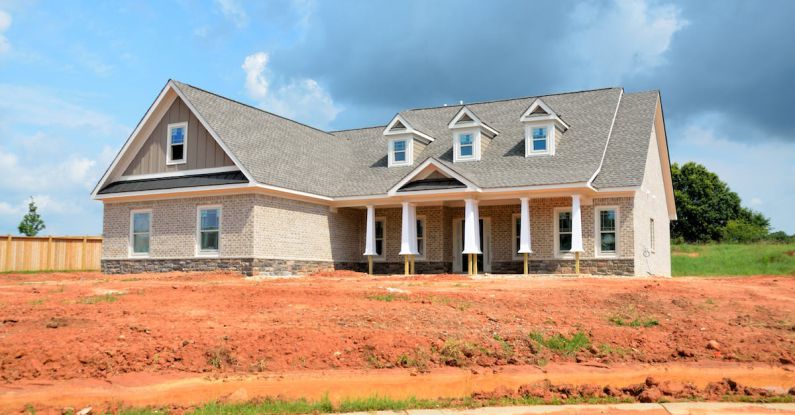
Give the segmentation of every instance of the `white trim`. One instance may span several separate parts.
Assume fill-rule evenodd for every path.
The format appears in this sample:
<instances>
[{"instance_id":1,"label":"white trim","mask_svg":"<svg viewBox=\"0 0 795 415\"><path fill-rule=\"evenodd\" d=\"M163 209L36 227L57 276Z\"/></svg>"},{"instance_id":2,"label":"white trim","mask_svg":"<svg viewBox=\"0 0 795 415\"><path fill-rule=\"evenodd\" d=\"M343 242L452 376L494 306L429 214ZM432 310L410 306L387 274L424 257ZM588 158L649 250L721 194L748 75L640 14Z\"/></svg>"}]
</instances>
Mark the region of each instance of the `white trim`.
<instances>
[{"instance_id":1,"label":"white trim","mask_svg":"<svg viewBox=\"0 0 795 415\"><path fill-rule=\"evenodd\" d=\"M167 125L166 132L166 165L173 165L186 164L188 159L187 149L188 151L188 121L183 122L173 123ZM182 159L174 160L172 154L172 130L177 128L182 128L184 131L184 137L182 145L183 147Z\"/></svg>"},{"instance_id":2,"label":"white trim","mask_svg":"<svg viewBox=\"0 0 795 415\"><path fill-rule=\"evenodd\" d=\"M420 131L415 129L398 113L387 126L384 130L383 133L384 136L396 135L411 134L418 136L426 140L427 142L426 144L434 141L434 138ZM398 131L390 131L399 120L403 124L405 128Z\"/></svg>"},{"instance_id":3,"label":"white trim","mask_svg":"<svg viewBox=\"0 0 795 415\"><path fill-rule=\"evenodd\" d=\"M499 132L483 122L467 107L463 106L459 111L453 118L448 125L448 129L456 129L478 127L484 129L492 135L492 137L498 135ZM463 115L468 115L472 120L471 122L467 122L464 124L458 124L458 122Z\"/></svg>"},{"instance_id":4,"label":"white trim","mask_svg":"<svg viewBox=\"0 0 795 415\"><path fill-rule=\"evenodd\" d=\"M455 163L461 162L478 161L481 159L481 140L482 132L476 128L475 129L455 130L453 134L453 142L454 146L453 150L454 160ZM460 140L463 135L472 135L472 148L473 152L472 156L464 157L460 155L460 151L461 147Z\"/></svg>"},{"instance_id":5,"label":"white trim","mask_svg":"<svg viewBox=\"0 0 795 415\"><path fill-rule=\"evenodd\" d=\"M401 136L390 139L388 143L388 167L407 166L411 166L414 160L413 151L414 144L413 143L413 137L410 135L404 135L406 136ZM405 141L405 147L404 151L405 155L405 160L400 162L396 162L394 158L394 144L398 141Z\"/></svg>"},{"instance_id":6,"label":"white trim","mask_svg":"<svg viewBox=\"0 0 795 415\"><path fill-rule=\"evenodd\" d=\"M525 157L541 156L548 155L554 155L556 147L556 139L557 129L553 123L541 123L529 122L525 124ZM542 151L533 150L533 138L532 133L534 128L546 128L547 132L546 141L546 149Z\"/></svg>"},{"instance_id":7,"label":"white trim","mask_svg":"<svg viewBox=\"0 0 795 415\"><path fill-rule=\"evenodd\" d=\"M385 196L395 196L398 190L421 172L427 167L432 165L443 173L460 181L467 186L467 191L474 191L480 189L476 185L461 175L436 160L432 158L429 158L414 169L388 191ZM384 196L376 195L370 195L372 196L356 197L341 197L335 198L332 200L356 200L362 198L378 198ZM460 193L461 189L454 189ZM421 192L411 192L414 194L418 194ZM429 192L440 192L438 191L426 191Z\"/></svg>"},{"instance_id":8,"label":"white trim","mask_svg":"<svg viewBox=\"0 0 795 415\"><path fill-rule=\"evenodd\" d=\"M594 255L598 258L616 258L620 256L620 210L618 205L601 205L599 206L595 206L594 211ZM615 251L603 253L601 250L601 234L600 211L615 210L615 230L613 231L615 234Z\"/></svg>"},{"instance_id":9,"label":"white trim","mask_svg":"<svg viewBox=\"0 0 795 415\"><path fill-rule=\"evenodd\" d=\"M378 262L382 262L386 260L387 244L387 229L386 224L387 224L385 216L376 216L375 219L376 226L374 228L374 239L376 242L378 241L376 229L379 222L382 224L382 251L377 255L372 256L373 260Z\"/></svg>"},{"instance_id":10,"label":"white trim","mask_svg":"<svg viewBox=\"0 0 795 415\"><path fill-rule=\"evenodd\" d=\"M224 166L226 167L205 168L201 169L183 170L171 172L154 173L146 174L134 175L120 176L118 181L128 181L161 178L182 177L196 175L218 173L238 171L240 170L236 166Z\"/></svg>"},{"instance_id":11,"label":"white trim","mask_svg":"<svg viewBox=\"0 0 795 415\"><path fill-rule=\"evenodd\" d=\"M422 253L420 256L419 254L415 256L415 260L420 261L425 261L427 257L427 240L428 236L427 225L427 215L416 215L416 222L422 222L423 235L422 236ZM417 241L418 253L419 251L419 247L420 245L419 240L419 236L417 236Z\"/></svg>"},{"instance_id":12,"label":"white trim","mask_svg":"<svg viewBox=\"0 0 795 415\"><path fill-rule=\"evenodd\" d=\"M222 205L218 204L212 204L208 205L197 205L196 214L197 221L196 222L196 233L195 256L198 257L219 257L222 246L222 232L223 212ZM218 250L201 250L201 210L218 209Z\"/></svg>"},{"instance_id":13,"label":"white trim","mask_svg":"<svg viewBox=\"0 0 795 415\"><path fill-rule=\"evenodd\" d=\"M600 172L602 168L604 162L615 123L622 98L623 98L623 88L622 88L619 95L610 127L605 145L600 163L597 169L588 181L588 186L591 187L593 182Z\"/></svg>"},{"instance_id":14,"label":"white trim","mask_svg":"<svg viewBox=\"0 0 795 415\"><path fill-rule=\"evenodd\" d=\"M574 254L571 252L560 252L560 241L559 234L560 236L559 223L559 214L562 212L567 212L572 213L572 207L568 206L563 207L557 207L553 209L553 222L554 230L553 235L554 257L558 259L569 259L574 258ZM573 240L573 229L572 230L572 242ZM573 222L571 227L573 228Z\"/></svg>"},{"instance_id":15,"label":"white trim","mask_svg":"<svg viewBox=\"0 0 795 415\"><path fill-rule=\"evenodd\" d=\"M512 244L512 250L513 260L523 260L523 255L518 253L520 247L517 243L517 239L520 235L516 231L517 220L521 222L521 213L513 213L511 217L511 222Z\"/></svg>"},{"instance_id":16,"label":"white trim","mask_svg":"<svg viewBox=\"0 0 795 415\"><path fill-rule=\"evenodd\" d=\"M132 209L130 212L130 221L128 247L128 258L149 258L151 253L152 245L152 209ZM148 231L149 241L149 250L144 253L134 253L134 216L139 213L149 213L149 227Z\"/></svg>"},{"instance_id":17,"label":"white trim","mask_svg":"<svg viewBox=\"0 0 795 415\"><path fill-rule=\"evenodd\" d=\"M560 125L564 131L570 128L568 124L563 121L541 98L536 98L520 117L520 122L548 121L552 121ZM540 107L548 114L544 115L530 115L537 107Z\"/></svg>"}]
</instances>

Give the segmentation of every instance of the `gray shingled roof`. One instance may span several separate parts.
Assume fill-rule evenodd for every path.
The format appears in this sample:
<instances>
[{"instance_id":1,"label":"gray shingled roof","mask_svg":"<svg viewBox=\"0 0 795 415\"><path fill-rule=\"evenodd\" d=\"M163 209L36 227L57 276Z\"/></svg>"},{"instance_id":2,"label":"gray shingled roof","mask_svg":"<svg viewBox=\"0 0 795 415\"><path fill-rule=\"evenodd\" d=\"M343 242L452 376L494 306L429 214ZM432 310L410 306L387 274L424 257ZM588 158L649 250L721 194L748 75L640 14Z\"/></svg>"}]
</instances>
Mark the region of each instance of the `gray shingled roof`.
<instances>
[{"instance_id":1,"label":"gray shingled roof","mask_svg":"<svg viewBox=\"0 0 795 415\"><path fill-rule=\"evenodd\" d=\"M116 181L105 186L97 194L107 194L155 190L208 186L249 183L241 171L234 171L232 172L226 172L174 177Z\"/></svg>"},{"instance_id":2,"label":"gray shingled roof","mask_svg":"<svg viewBox=\"0 0 795 415\"><path fill-rule=\"evenodd\" d=\"M524 157L524 126L518 119L537 97L466 104L484 123L500 132L485 149L481 161L453 163L452 134L446 126L462 106L453 106L408 110L400 113L414 128L436 138L416 156L414 166L387 167L387 138L382 135L384 126L327 133L182 83L174 83L231 151L257 181L265 184L332 197L384 194L427 158L433 157L482 188L574 183L588 181L598 169L622 89L614 88L545 96L541 97L570 127L564 134L559 135L555 156ZM657 92L624 94L603 169L595 183L603 187L632 186L642 180L648 139L654 113L649 111L650 100Z\"/></svg>"}]
</instances>

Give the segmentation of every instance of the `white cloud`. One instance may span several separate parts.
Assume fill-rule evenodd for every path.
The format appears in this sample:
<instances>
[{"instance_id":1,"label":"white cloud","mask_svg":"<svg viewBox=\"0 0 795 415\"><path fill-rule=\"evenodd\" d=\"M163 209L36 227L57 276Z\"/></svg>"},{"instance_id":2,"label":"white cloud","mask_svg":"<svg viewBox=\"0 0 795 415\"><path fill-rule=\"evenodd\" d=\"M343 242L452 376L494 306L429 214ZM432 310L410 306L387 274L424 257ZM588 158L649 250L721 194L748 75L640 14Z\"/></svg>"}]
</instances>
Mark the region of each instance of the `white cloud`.
<instances>
[{"instance_id":1,"label":"white cloud","mask_svg":"<svg viewBox=\"0 0 795 415\"><path fill-rule=\"evenodd\" d=\"M565 47L573 51L578 61L571 66L572 74L577 74L579 79L590 79L593 84L598 86L617 84L626 76L646 72L664 63L664 56L670 46L673 35L689 23L682 18L680 9L672 4L652 4L644 0L616 0L611 3L580 3L574 10L573 18L574 28L565 41Z\"/></svg>"},{"instance_id":2,"label":"white cloud","mask_svg":"<svg viewBox=\"0 0 795 415\"><path fill-rule=\"evenodd\" d=\"M246 12L237 0L216 0L215 2L218 6L222 14L239 28L242 28L246 26L248 22L248 17Z\"/></svg>"},{"instance_id":3,"label":"white cloud","mask_svg":"<svg viewBox=\"0 0 795 415\"><path fill-rule=\"evenodd\" d=\"M335 104L329 93L316 81L310 78L290 79L274 88L271 84L274 77L268 69L269 55L264 52L257 52L245 58L242 68L246 74L245 87L248 95L253 99L257 100L260 107L285 117L324 129L343 109Z\"/></svg>"},{"instance_id":4,"label":"white cloud","mask_svg":"<svg viewBox=\"0 0 795 415\"><path fill-rule=\"evenodd\" d=\"M0 202L0 216L19 216L24 211L18 206L14 206L6 202Z\"/></svg>"},{"instance_id":5,"label":"white cloud","mask_svg":"<svg viewBox=\"0 0 795 415\"><path fill-rule=\"evenodd\" d=\"M0 9L0 55L10 50L10 43L7 38L4 34L12 24L12 18L10 14Z\"/></svg>"}]
</instances>

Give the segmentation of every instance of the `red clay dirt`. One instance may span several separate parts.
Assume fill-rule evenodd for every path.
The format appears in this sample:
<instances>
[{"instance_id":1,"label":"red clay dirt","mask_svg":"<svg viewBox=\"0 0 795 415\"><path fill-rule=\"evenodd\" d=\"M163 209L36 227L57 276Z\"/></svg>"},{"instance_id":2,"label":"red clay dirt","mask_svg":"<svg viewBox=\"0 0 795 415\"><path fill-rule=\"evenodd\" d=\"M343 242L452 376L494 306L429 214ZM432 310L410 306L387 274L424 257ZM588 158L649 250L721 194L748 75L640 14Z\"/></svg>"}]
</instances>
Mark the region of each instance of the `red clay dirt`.
<instances>
[{"instance_id":1,"label":"red clay dirt","mask_svg":"<svg viewBox=\"0 0 795 415\"><path fill-rule=\"evenodd\" d=\"M472 280L464 276L371 277L354 273L333 273L294 279L244 279L233 273L184 273L107 276L96 273L58 273L0 276L0 379L6 391L29 388L34 384L67 384L89 379L107 380L134 375L148 382L177 377L247 375L399 368L412 373L439 372L443 367L457 366L479 375L508 367L538 366L542 370L564 364L603 370L621 365L662 364L723 364L735 367L761 364L789 374L795 357L795 277L638 279L632 278L548 278ZM530 338L529 334L570 336L579 330L585 334L591 343L569 354L546 348Z\"/></svg>"}]
</instances>

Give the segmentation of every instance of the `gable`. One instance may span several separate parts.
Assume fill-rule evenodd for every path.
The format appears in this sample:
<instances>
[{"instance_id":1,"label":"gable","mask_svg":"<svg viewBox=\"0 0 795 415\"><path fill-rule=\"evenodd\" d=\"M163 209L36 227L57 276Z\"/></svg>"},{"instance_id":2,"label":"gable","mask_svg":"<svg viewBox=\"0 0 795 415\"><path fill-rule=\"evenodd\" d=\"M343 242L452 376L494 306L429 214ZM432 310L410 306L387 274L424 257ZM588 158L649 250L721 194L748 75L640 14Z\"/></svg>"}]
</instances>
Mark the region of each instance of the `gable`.
<instances>
[{"instance_id":1,"label":"gable","mask_svg":"<svg viewBox=\"0 0 795 415\"><path fill-rule=\"evenodd\" d=\"M123 172L122 176L144 175L210 168L229 167L234 166L234 163L222 148L216 142L180 97L176 97L164 114L158 121ZM186 164L166 165L167 143L167 124L188 122L186 154Z\"/></svg>"}]
</instances>

